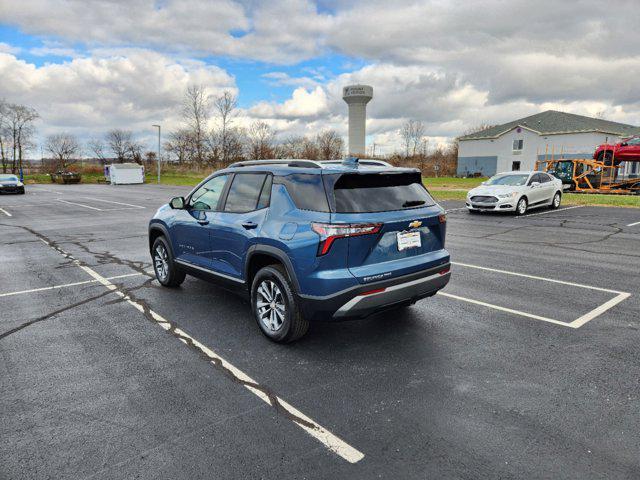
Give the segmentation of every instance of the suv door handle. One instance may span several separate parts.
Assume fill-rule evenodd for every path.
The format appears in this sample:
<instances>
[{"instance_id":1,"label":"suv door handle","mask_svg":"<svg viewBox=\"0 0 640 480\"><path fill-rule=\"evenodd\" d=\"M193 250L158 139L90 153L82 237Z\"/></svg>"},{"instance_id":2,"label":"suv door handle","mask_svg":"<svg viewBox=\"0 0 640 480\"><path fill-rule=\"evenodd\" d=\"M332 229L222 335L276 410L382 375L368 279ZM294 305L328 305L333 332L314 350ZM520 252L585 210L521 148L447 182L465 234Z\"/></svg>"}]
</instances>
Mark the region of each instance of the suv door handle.
<instances>
[{"instance_id":1,"label":"suv door handle","mask_svg":"<svg viewBox=\"0 0 640 480\"><path fill-rule=\"evenodd\" d=\"M256 223L252 222L246 222L241 224L246 230L254 229L258 226Z\"/></svg>"}]
</instances>

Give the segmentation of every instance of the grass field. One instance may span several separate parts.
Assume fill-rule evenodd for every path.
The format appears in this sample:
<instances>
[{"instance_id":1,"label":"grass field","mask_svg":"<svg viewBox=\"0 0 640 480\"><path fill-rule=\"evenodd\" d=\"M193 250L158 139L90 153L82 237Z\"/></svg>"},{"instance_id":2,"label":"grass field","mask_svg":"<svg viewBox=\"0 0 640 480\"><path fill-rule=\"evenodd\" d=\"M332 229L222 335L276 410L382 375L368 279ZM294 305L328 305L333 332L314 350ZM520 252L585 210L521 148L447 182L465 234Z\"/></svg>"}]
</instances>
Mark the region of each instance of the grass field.
<instances>
[{"instance_id":1,"label":"grass field","mask_svg":"<svg viewBox=\"0 0 640 480\"><path fill-rule=\"evenodd\" d=\"M457 200L464 201L468 190L479 185L486 178L460 178L450 177L430 178L424 177L423 182L437 200ZM640 195L618 195L586 194L564 193L563 204L572 205L612 206L640 208ZM179 172L169 171L161 175L161 183L166 185L195 186L208 174L196 172ZM82 183L97 183L105 178L101 172L91 171L82 174ZM38 183L50 183L50 177L46 174L25 175L25 183L29 184ZM146 183L156 183L156 176L149 172L146 176Z\"/></svg>"}]
</instances>

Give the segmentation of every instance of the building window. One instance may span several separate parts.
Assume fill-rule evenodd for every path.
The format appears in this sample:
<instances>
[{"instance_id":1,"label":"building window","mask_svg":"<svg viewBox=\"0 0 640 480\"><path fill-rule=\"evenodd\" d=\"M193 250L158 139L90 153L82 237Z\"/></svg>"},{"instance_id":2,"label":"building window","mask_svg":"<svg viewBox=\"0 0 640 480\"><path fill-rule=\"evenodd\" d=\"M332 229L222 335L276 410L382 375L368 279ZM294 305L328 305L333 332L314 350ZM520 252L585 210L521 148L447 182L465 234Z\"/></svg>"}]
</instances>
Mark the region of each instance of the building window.
<instances>
[{"instance_id":1,"label":"building window","mask_svg":"<svg viewBox=\"0 0 640 480\"><path fill-rule=\"evenodd\" d=\"M521 162L519 161L513 161L512 164L512 171L520 171L521 166Z\"/></svg>"},{"instance_id":2,"label":"building window","mask_svg":"<svg viewBox=\"0 0 640 480\"><path fill-rule=\"evenodd\" d=\"M517 139L513 140L513 152L516 153L516 152L519 153L523 150L523 144L524 140L522 139Z\"/></svg>"}]
</instances>

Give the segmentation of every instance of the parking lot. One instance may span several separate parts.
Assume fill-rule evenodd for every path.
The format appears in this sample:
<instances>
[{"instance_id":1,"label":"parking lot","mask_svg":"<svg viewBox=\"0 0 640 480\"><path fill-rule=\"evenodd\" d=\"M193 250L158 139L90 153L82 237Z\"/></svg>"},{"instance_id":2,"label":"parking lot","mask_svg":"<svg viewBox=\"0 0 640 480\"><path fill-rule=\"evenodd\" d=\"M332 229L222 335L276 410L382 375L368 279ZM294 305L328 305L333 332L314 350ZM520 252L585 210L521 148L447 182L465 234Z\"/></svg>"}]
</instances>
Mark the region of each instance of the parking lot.
<instances>
[{"instance_id":1,"label":"parking lot","mask_svg":"<svg viewBox=\"0 0 640 480\"><path fill-rule=\"evenodd\" d=\"M153 278L147 240L147 222L160 204L191 189L165 186L33 185L24 196L0 196L0 461L0 478L639 478L640 473L640 209L562 206L560 210L535 210L523 217L496 214L468 215L461 202L442 202L448 210L447 246L453 262L451 283L440 293L402 312L389 312L357 321L313 324L307 336L292 345L273 344L261 334L244 300L190 276L178 290L162 289Z\"/></svg>"}]
</instances>

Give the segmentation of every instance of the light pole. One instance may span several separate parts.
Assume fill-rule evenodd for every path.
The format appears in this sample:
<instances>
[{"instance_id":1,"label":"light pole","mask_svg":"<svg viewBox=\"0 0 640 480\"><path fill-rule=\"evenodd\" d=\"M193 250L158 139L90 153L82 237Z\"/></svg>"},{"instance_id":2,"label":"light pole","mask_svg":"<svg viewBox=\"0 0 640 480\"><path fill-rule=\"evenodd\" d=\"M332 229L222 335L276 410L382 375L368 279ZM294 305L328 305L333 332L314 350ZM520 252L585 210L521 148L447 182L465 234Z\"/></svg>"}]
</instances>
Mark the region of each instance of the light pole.
<instances>
[{"instance_id":1,"label":"light pole","mask_svg":"<svg viewBox=\"0 0 640 480\"><path fill-rule=\"evenodd\" d=\"M160 184L161 174L161 126L159 125L154 124L153 127L157 127L158 131L158 143L157 164L157 183Z\"/></svg>"}]
</instances>

